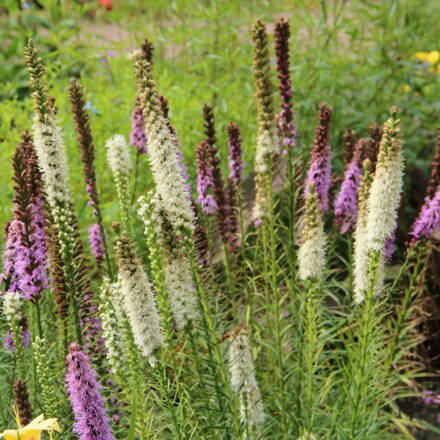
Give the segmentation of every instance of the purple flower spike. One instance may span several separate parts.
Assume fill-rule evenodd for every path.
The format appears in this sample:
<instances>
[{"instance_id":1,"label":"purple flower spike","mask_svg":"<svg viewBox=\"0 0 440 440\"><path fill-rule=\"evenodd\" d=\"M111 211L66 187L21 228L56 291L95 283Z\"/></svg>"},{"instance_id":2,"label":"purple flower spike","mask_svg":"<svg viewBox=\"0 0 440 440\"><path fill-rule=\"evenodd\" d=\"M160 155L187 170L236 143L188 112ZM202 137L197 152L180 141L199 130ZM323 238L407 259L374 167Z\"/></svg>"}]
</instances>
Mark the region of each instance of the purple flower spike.
<instances>
[{"instance_id":1,"label":"purple flower spike","mask_svg":"<svg viewBox=\"0 0 440 440\"><path fill-rule=\"evenodd\" d=\"M336 217L336 223L341 225L341 233L346 233L355 226L357 220L358 202L358 189L362 172L361 163L361 159L364 146L364 142L362 140L357 143L352 157L345 170L343 183L334 203L334 210Z\"/></svg>"},{"instance_id":2,"label":"purple flower spike","mask_svg":"<svg viewBox=\"0 0 440 440\"><path fill-rule=\"evenodd\" d=\"M218 208L213 194L208 193L214 189L214 185L212 169L212 163L210 151L210 146L206 141L202 141L197 148L197 184L198 200L201 205L203 211L207 214L212 214Z\"/></svg>"},{"instance_id":3,"label":"purple flower spike","mask_svg":"<svg viewBox=\"0 0 440 440\"><path fill-rule=\"evenodd\" d=\"M331 183L331 152L329 144L329 135L331 114L331 110L327 105L323 104L319 110L318 119L318 124L316 128L310 167L308 171L305 186L304 197L308 195L310 186L313 184L315 191L319 198L322 211L327 212L329 205L329 191Z\"/></svg>"},{"instance_id":4,"label":"purple flower spike","mask_svg":"<svg viewBox=\"0 0 440 440\"><path fill-rule=\"evenodd\" d=\"M88 231L89 235L89 243L91 251L97 261L100 262L103 260L105 254L104 250L103 241L99 224L94 224L89 227Z\"/></svg>"},{"instance_id":5,"label":"purple flower spike","mask_svg":"<svg viewBox=\"0 0 440 440\"><path fill-rule=\"evenodd\" d=\"M78 435L80 440L114 440L109 424L109 420L100 391L101 387L97 380L96 372L92 369L90 362L86 355L81 351L79 345L74 343L70 347L70 354L66 357L67 363L66 384L72 409L75 416L74 432Z\"/></svg>"},{"instance_id":6,"label":"purple flower spike","mask_svg":"<svg viewBox=\"0 0 440 440\"><path fill-rule=\"evenodd\" d=\"M243 162L241 157L242 153L241 148L242 141L240 137L240 131L238 125L232 122L228 124L227 129L229 141L228 144L230 146L229 153L229 162L228 166L230 170L229 178L235 185L239 185L242 178Z\"/></svg>"},{"instance_id":7,"label":"purple flower spike","mask_svg":"<svg viewBox=\"0 0 440 440\"><path fill-rule=\"evenodd\" d=\"M294 148L296 145L297 132L293 120L293 113L291 101L293 96L290 74L289 48L290 30L290 25L288 21L284 19L280 19L275 26L275 45L277 68L279 83L279 94L281 102L281 111L278 116L278 121L279 133L284 146L288 148Z\"/></svg>"},{"instance_id":8,"label":"purple flower spike","mask_svg":"<svg viewBox=\"0 0 440 440\"><path fill-rule=\"evenodd\" d=\"M413 245L423 237L429 237L434 232L440 229L440 187L436 192L433 198L425 197L425 202L421 209L419 214L413 225L412 230L410 234L412 237L411 245Z\"/></svg>"},{"instance_id":9,"label":"purple flower spike","mask_svg":"<svg viewBox=\"0 0 440 440\"><path fill-rule=\"evenodd\" d=\"M132 122L130 136L130 144L137 147L139 153L142 154L147 153L147 147L146 149L147 139L144 129L144 120L142 110L137 104L132 113L132 119L131 117Z\"/></svg>"}]
</instances>

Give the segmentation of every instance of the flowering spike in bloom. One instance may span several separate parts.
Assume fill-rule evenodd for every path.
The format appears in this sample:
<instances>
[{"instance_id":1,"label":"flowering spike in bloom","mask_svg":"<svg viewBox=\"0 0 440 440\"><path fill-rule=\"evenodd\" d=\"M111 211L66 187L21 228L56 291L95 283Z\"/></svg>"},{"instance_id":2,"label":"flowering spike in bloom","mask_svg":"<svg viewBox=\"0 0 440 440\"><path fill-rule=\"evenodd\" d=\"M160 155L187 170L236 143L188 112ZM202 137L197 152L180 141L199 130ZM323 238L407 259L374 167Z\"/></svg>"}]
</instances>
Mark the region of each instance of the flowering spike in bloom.
<instances>
[{"instance_id":1,"label":"flowering spike in bloom","mask_svg":"<svg viewBox=\"0 0 440 440\"><path fill-rule=\"evenodd\" d=\"M202 141L198 146L196 151L197 163L197 184L198 200L204 213L211 214L215 212L217 208L217 205L214 197L212 193L214 186L212 171L212 158L210 154L210 149L209 145L206 141Z\"/></svg>"},{"instance_id":2,"label":"flowering spike in bloom","mask_svg":"<svg viewBox=\"0 0 440 440\"><path fill-rule=\"evenodd\" d=\"M289 47L290 31L290 22L282 18L275 24L275 47L279 85L279 94L281 102L281 111L278 116L279 135L282 140L283 145L289 148L294 148L296 145L297 132L293 120L293 113L291 100L293 95L291 83L290 72Z\"/></svg>"},{"instance_id":3,"label":"flowering spike in bloom","mask_svg":"<svg viewBox=\"0 0 440 440\"><path fill-rule=\"evenodd\" d=\"M271 196L271 188L267 186L272 185L272 169L274 164L274 160L280 153L280 142L276 128L276 121L274 111L273 92L273 88L270 76L270 65L268 43L268 37L265 25L261 20L257 20L252 29L253 50L254 54L253 65L253 70L256 86L257 113L258 129L255 162L255 179L256 197L253 215L255 225L261 224L262 218L266 217L270 208Z\"/></svg>"},{"instance_id":4,"label":"flowering spike in bloom","mask_svg":"<svg viewBox=\"0 0 440 440\"><path fill-rule=\"evenodd\" d=\"M358 189L362 171L361 166L361 161L363 150L365 143L363 140L357 142L356 147L346 168L344 174L344 179L342 183L341 188L334 202L334 210L336 217L336 223L341 224L341 232L345 233L355 226L357 218L357 211Z\"/></svg>"},{"instance_id":5,"label":"flowering spike in bloom","mask_svg":"<svg viewBox=\"0 0 440 440\"><path fill-rule=\"evenodd\" d=\"M146 143L147 145L147 138L144 129L145 126L143 116L142 109L137 102L132 113L131 120L132 122L130 134L130 144L138 149L138 154L143 154L147 153Z\"/></svg>"},{"instance_id":6,"label":"flowering spike in bloom","mask_svg":"<svg viewBox=\"0 0 440 440\"><path fill-rule=\"evenodd\" d=\"M135 72L140 100L142 106L146 132L148 133L148 146L150 163L157 192L163 201L170 222L174 229L174 233L189 239L194 231L194 214L185 184L178 158L175 135L171 132L167 121L162 110L160 99L157 89L152 77L151 64L144 60L138 52L135 56Z\"/></svg>"},{"instance_id":7,"label":"flowering spike in bloom","mask_svg":"<svg viewBox=\"0 0 440 440\"><path fill-rule=\"evenodd\" d=\"M242 178L243 165L242 156L242 149L241 151L242 140L240 136L240 130L237 124L230 122L227 127L229 149L229 162L228 166L230 170L229 179L236 185L240 185Z\"/></svg>"},{"instance_id":8,"label":"flowering spike in bloom","mask_svg":"<svg viewBox=\"0 0 440 440\"><path fill-rule=\"evenodd\" d=\"M323 212L328 211L329 201L329 193L331 182L331 152L329 142L329 136L331 116L331 110L327 105L322 104L318 113L318 124L316 128L312 151L311 161L305 185L305 196L307 196L311 185L313 185L319 200Z\"/></svg>"},{"instance_id":9,"label":"flowering spike in bloom","mask_svg":"<svg viewBox=\"0 0 440 440\"><path fill-rule=\"evenodd\" d=\"M397 117L397 108L393 107L391 110L391 118L385 123L374 178L371 187L367 207L368 212L367 217L367 225L369 244L370 250L384 251L386 240L390 239L394 233L397 223L397 211L400 204L402 188L403 162L400 121Z\"/></svg>"},{"instance_id":10,"label":"flowering spike in bloom","mask_svg":"<svg viewBox=\"0 0 440 440\"><path fill-rule=\"evenodd\" d=\"M414 245L415 243L423 238L429 238L430 235L440 229L440 187L432 198L426 197L425 202L420 211L420 212L413 225L410 234L412 236L411 245Z\"/></svg>"},{"instance_id":11,"label":"flowering spike in bloom","mask_svg":"<svg viewBox=\"0 0 440 440\"><path fill-rule=\"evenodd\" d=\"M367 210L367 203L370 189L374 174L372 171L372 162L368 158L363 161L363 170L358 192L358 212L355 231L354 234L354 269L353 273L354 277L354 298L357 303L361 302L364 297L364 292L367 287L367 275L366 266L368 262L367 229L366 230Z\"/></svg>"},{"instance_id":12,"label":"flowering spike in bloom","mask_svg":"<svg viewBox=\"0 0 440 440\"><path fill-rule=\"evenodd\" d=\"M103 243L103 239L100 228L99 224L93 224L88 228L89 238L89 244L93 255L99 264L103 261L105 255Z\"/></svg>"},{"instance_id":13,"label":"flowering spike in bloom","mask_svg":"<svg viewBox=\"0 0 440 440\"><path fill-rule=\"evenodd\" d=\"M126 312L132 328L135 342L144 356L152 363L156 361L153 352L164 343L164 339L160 323L160 319L152 289L139 257L135 251L133 243L126 233L123 233L118 236L115 247L115 251L119 266L119 270Z\"/></svg>"},{"instance_id":14,"label":"flowering spike in bloom","mask_svg":"<svg viewBox=\"0 0 440 440\"><path fill-rule=\"evenodd\" d=\"M184 329L191 321L197 320L199 316L198 305L190 263L185 251L173 237L171 233L168 233L169 227L169 222L167 221L166 212L162 205L160 198L156 195L150 195L149 199L142 197L139 200L140 207L138 212L144 222L146 229L146 234L151 235L150 228L154 227L155 236L161 245L162 255L160 255L161 265L160 270L163 271L163 282L166 289L169 305L176 327L180 330ZM158 266L156 261L155 265Z\"/></svg>"},{"instance_id":15,"label":"flowering spike in bloom","mask_svg":"<svg viewBox=\"0 0 440 440\"><path fill-rule=\"evenodd\" d=\"M123 135L115 135L106 141L107 159L108 163L112 172L116 187L120 209L121 220L124 228L128 229L129 225L129 220L130 202L128 192L128 181L129 175L132 165L129 148Z\"/></svg>"},{"instance_id":16,"label":"flowering spike in bloom","mask_svg":"<svg viewBox=\"0 0 440 440\"><path fill-rule=\"evenodd\" d=\"M13 157L14 180L15 186L14 206L15 218L9 226L8 241L14 240L13 260L10 260L13 282L10 288L18 290L23 297L36 302L41 296L42 291L48 287L47 266L48 268L44 213L43 206L43 195L41 177L38 167L36 155L31 136L25 132L22 137L22 141L16 150ZM6 248L7 252L12 252L12 248L8 244Z\"/></svg>"},{"instance_id":17,"label":"flowering spike in bloom","mask_svg":"<svg viewBox=\"0 0 440 440\"><path fill-rule=\"evenodd\" d=\"M300 279L304 280L313 279L318 280L322 279L323 273L325 266L325 256L326 238L324 232L324 226L323 217L318 196L314 189L312 184L306 197L304 217L303 220L303 227L301 235L301 244L298 252L299 272Z\"/></svg>"},{"instance_id":18,"label":"flowering spike in bloom","mask_svg":"<svg viewBox=\"0 0 440 440\"><path fill-rule=\"evenodd\" d=\"M247 330L240 328L229 332L229 343L228 358L232 389L240 395L240 415L243 423L253 428L257 428L263 424L265 419L264 408L261 393L255 375L255 371L250 344Z\"/></svg>"},{"instance_id":19,"label":"flowering spike in bloom","mask_svg":"<svg viewBox=\"0 0 440 440\"><path fill-rule=\"evenodd\" d=\"M114 440L110 427L108 418L103 399L101 395L101 387L97 379L96 373L91 366L88 358L80 349L79 344L71 344L67 360L66 384L73 413L75 417L74 432L78 435L80 440Z\"/></svg>"}]
</instances>

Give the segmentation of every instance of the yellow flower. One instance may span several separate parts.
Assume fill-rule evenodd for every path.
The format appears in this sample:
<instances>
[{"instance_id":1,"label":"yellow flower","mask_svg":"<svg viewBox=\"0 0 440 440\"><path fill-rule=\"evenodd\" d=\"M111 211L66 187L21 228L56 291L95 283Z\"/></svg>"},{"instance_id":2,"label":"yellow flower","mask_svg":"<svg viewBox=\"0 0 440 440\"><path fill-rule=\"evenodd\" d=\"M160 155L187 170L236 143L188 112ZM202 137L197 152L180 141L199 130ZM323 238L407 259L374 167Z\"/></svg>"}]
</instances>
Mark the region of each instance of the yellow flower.
<instances>
[{"instance_id":1,"label":"yellow flower","mask_svg":"<svg viewBox=\"0 0 440 440\"><path fill-rule=\"evenodd\" d=\"M42 414L23 427L21 427L19 422L17 423L19 430L7 430L0 434L0 438L4 438L6 440L41 440L41 433L44 431L49 431L50 434L52 431L61 432L61 429L57 421L57 419L53 418L45 420Z\"/></svg>"},{"instance_id":2,"label":"yellow flower","mask_svg":"<svg viewBox=\"0 0 440 440\"><path fill-rule=\"evenodd\" d=\"M427 52L416 52L415 55L418 59L422 61L426 61L428 54Z\"/></svg>"},{"instance_id":3,"label":"yellow flower","mask_svg":"<svg viewBox=\"0 0 440 440\"><path fill-rule=\"evenodd\" d=\"M440 52L438 51L432 51L428 53L426 57L426 62L427 60L429 64L433 65L437 63L439 63L438 62L440 58Z\"/></svg>"},{"instance_id":4,"label":"yellow flower","mask_svg":"<svg viewBox=\"0 0 440 440\"><path fill-rule=\"evenodd\" d=\"M440 52L438 51L433 51L429 52L416 52L415 55L418 59L424 62L428 62L429 64L433 65L439 62L440 58Z\"/></svg>"},{"instance_id":5,"label":"yellow flower","mask_svg":"<svg viewBox=\"0 0 440 440\"><path fill-rule=\"evenodd\" d=\"M410 85L406 84L405 83L402 87L403 92L406 93L410 92L411 90L411 89Z\"/></svg>"}]
</instances>

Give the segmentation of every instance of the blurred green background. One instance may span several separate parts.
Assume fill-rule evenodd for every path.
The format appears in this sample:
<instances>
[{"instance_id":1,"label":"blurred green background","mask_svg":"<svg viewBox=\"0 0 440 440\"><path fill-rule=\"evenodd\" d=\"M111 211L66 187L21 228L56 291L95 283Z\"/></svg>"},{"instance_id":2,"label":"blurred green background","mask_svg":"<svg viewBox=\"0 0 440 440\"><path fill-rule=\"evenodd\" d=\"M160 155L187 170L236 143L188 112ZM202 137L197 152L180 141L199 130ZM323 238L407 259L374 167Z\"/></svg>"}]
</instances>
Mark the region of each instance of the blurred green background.
<instances>
[{"instance_id":1,"label":"blurred green background","mask_svg":"<svg viewBox=\"0 0 440 440\"><path fill-rule=\"evenodd\" d=\"M87 208L80 161L66 89L70 77L79 77L86 88L97 155L98 181L107 225L116 217L117 209L111 177L106 164L104 145L107 138L116 133L128 136L130 129L130 116L136 96L130 53L147 37L155 44L154 69L160 92L170 100L172 122L175 126L191 171L195 171L195 147L202 138L201 107L205 101L215 105L220 151L225 159L227 151L225 125L232 120L241 125L248 171L252 165L256 127L250 27L257 18L264 19L271 33L276 19L282 16L291 20L291 60L296 122L300 134L298 152L308 158L318 105L324 101L333 108L332 143L337 171L343 170L341 136L345 129L350 128L367 137L369 125L383 122L393 104L400 106L404 130L407 165L407 195L429 174L429 164L433 155L440 108L440 64L420 60L415 53L439 50L440 20L440 2L436 0L324 0L320 1L206 0L113 0L111 11L98 1L50 0L1 0L0 9L0 226L10 219L12 210L11 155L23 130L32 128L32 115L26 71L22 59L23 47L30 36L41 50L58 108L59 120L69 153L72 183L82 229L92 220ZM150 178L144 157L140 175L140 191L147 187ZM278 84L274 68L274 87ZM409 206L408 215L415 209Z\"/></svg>"}]
</instances>

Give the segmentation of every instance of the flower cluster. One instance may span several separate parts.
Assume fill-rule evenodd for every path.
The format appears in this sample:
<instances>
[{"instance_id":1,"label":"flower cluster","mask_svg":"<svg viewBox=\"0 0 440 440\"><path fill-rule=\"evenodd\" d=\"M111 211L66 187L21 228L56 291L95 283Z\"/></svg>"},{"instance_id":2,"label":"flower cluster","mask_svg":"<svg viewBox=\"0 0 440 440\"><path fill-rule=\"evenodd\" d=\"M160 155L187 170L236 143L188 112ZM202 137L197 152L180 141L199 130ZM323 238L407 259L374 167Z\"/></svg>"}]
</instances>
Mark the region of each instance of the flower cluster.
<instances>
[{"instance_id":1,"label":"flower cluster","mask_svg":"<svg viewBox=\"0 0 440 440\"><path fill-rule=\"evenodd\" d=\"M301 237L301 244L298 252L299 272L299 276L301 280L313 279L318 280L322 278L325 265L325 252L326 238L324 232L324 228L323 215L317 193L313 190L315 189L312 184L306 197L305 208Z\"/></svg>"},{"instance_id":2,"label":"flower cluster","mask_svg":"<svg viewBox=\"0 0 440 440\"><path fill-rule=\"evenodd\" d=\"M310 166L307 175L305 186L305 198L309 192L311 185L313 185L319 200L323 212L327 212L329 205L329 193L331 182L331 152L329 142L329 136L331 116L331 110L327 105L323 104L318 113L318 124L316 128L312 151Z\"/></svg>"},{"instance_id":3,"label":"flower cluster","mask_svg":"<svg viewBox=\"0 0 440 440\"><path fill-rule=\"evenodd\" d=\"M150 228L154 228L155 237L160 243L162 250L162 255L159 257L162 264L164 286L166 288L169 305L176 327L180 330L186 327L188 323L197 319L199 315L198 306L193 277L189 259L184 249L176 241L172 239L172 234L168 234L169 228L165 210L158 196L154 196L149 199L145 198L139 198L139 205L140 203L139 213L146 226L146 233L150 235Z\"/></svg>"},{"instance_id":4,"label":"flower cluster","mask_svg":"<svg viewBox=\"0 0 440 440\"><path fill-rule=\"evenodd\" d=\"M351 158L350 159L344 173L344 178L339 192L334 203L334 210L336 217L336 222L341 225L341 232L346 233L355 226L357 218L358 194L358 189L362 171L361 164L362 155L364 148L364 141L360 139L357 143Z\"/></svg>"},{"instance_id":5,"label":"flower cluster","mask_svg":"<svg viewBox=\"0 0 440 440\"><path fill-rule=\"evenodd\" d=\"M210 145L205 141L203 141L198 145L196 155L197 159L197 186L198 200L204 213L211 214L215 212L217 208L217 204L212 192L214 185L212 173L212 158L210 154Z\"/></svg>"},{"instance_id":6,"label":"flower cluster","mask_svg":"<svg viewBox=\"0 0 440 440\"><path fill-rule=\"evenodd\" d=\"M89 242L90 248L95 259L100 263L104 258L105 254L103 242L103 238L99 224L93 224L88 228Z\"/></svg>"},{"instance_id":7,"label":"flower cluster","mask_svg":"<svg viewBox=\"0 0 440 440\"><path fill-rule=\"evenodd\" d=\"M272 174L273 160L280 152L280 141L277 134L273 98L273 90L270 75L270 66L268 44L268 37L265 25L261 20L258 20L252 29L253 50L254 52L253 69L256 87L258 130L254 168L256 173L255 179L256 197L253 216L256 224L261 223L261 219L267 215L270 201L270 187L272 184Z\"/></svg>"},{"instance_id":8,"label":"flower cluster","mask_svg":"<svg viewBox=\"0 0 440 440\"><path fill-rule=\"evenodd\" d=\"M194 212L191 206L178 158L175 135L171 131L161 108L161 102L154 82L152 77L151 66L140 54L135 54L135 67L139 98L142 106L146 132L148 133L148 144L150 163L158 195L163 201L163 206L176 235L182 235L187 238L192 235L194 228Z\"/></svg>"},{"instance_id":9,"label":"flower cluster","mask_svg":"<svg viewBox=\"0 0 440 440\"><path fill-rule=\"evenodd\" d=\"M284 19L280 19L275 26L275 48L277 64L277 68L279 83L279 94L281 102L281 111L278 116L279 135L282 140L283 145L289 148L293 148L296 146L297 132L293 120L293 113L291 100L293 95L290 76L289 44L290 34L290 23Z\"/></svg>"},{"instance_id":10,"label":"flower cluster","mask_svg":"<svg viewBox=\"0 0 440 440\"><path fill-rule=\"evenodd\" d=\"M79 344L71 344L69 353L66 359L67 363L66 383L72 408L75 418L74 432L78 435L80 440L113 440L114 438L111 432L109 421L101 394L101 387L97 379L96 372L93 370L87 357L80 349Z\"/></svg>"},{"instance_id":11,"label":"flower cluster","mask_svg":"<svg viewBox=\"0 0 440 440\"><path fill-rule=\"evenodd\" d=\"M231 384L234 391L240 394L240 411L242 422L247 425L255 428L263 424L265 419L264 408L259 387L255 377L255 370L247 330L240 328L229 331L230 337L228 355Z\"/></svg>"},{"instance_id":12,"label":"flower cluster","mask_svg":"<svg viewBox=\"0 0 440 440\"><path fill-rule=\"evenodd\" d=\"M114 177L120 208L120 214L122 223L124 228L128 228L129 222L129 208L128 181L129 173L132 167L129 148L124 137L121 135L114 135L106 142L107 160Z\"/></svg>"},{"instance_id":13,"label":"flower cluster","mask_svg":"<svg viewBox=\"0 0 440 440\"><path fill-rule=\"evenodd\" d=\"M140 260L134 249L133 243L126 233L123 233L118 236L115 247L115 251L119 266L119 271L126 312L132 328L135 342L143 354L151 363L155 362L154 354L155 349L164 344L164 340L160 323L160 319L151 285L143 268Z\"/></svg>"}]
</instances>

